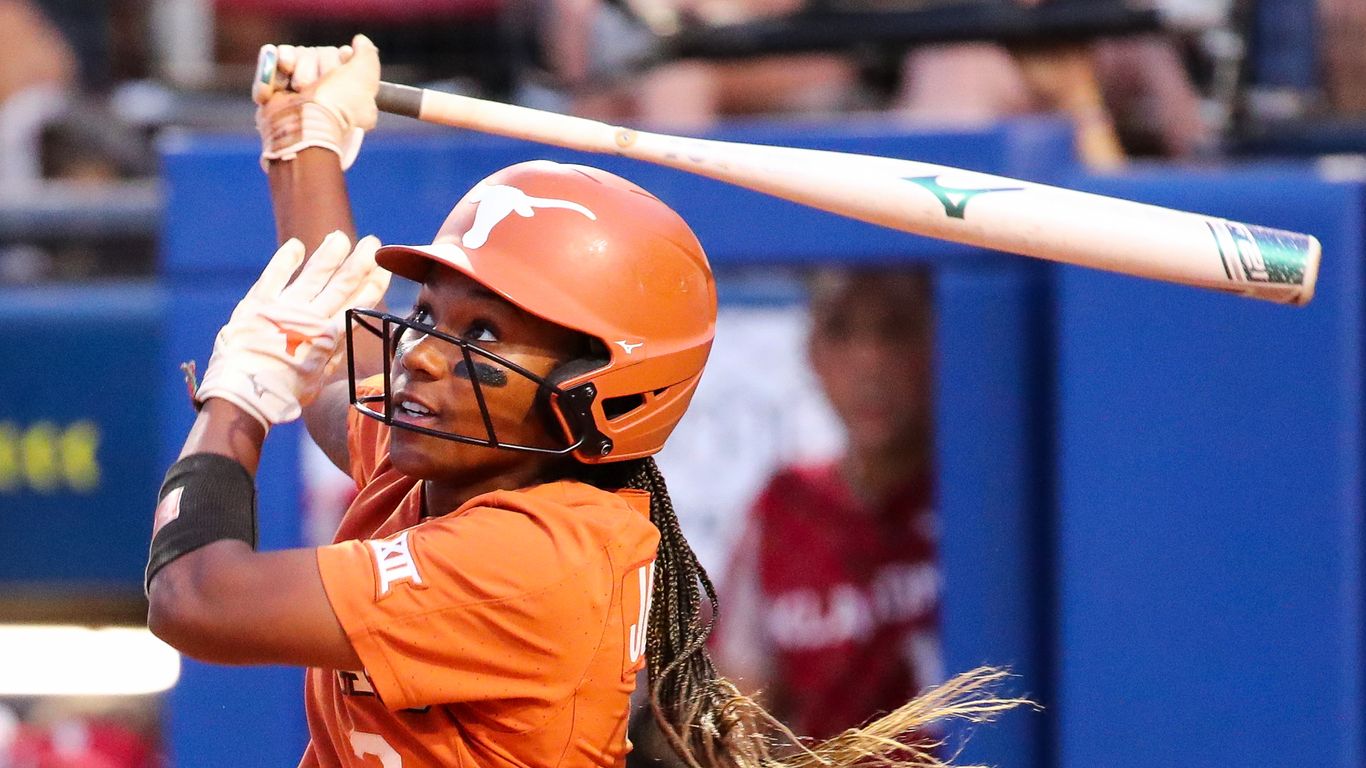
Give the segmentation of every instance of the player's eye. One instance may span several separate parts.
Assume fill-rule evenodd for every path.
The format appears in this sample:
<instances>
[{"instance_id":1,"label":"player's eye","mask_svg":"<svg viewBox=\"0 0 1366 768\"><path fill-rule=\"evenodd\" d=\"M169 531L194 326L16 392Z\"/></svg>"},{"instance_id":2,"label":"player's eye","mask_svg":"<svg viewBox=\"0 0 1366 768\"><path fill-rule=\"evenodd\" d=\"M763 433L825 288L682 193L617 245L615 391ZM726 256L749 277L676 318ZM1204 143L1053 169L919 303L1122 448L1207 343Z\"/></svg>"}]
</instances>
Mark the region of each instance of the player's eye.
<instances>
[{"instance_id":1,"label":"player's eye","mask_svg":"<svg viewBox=\"0 0 1366 768\"><path fill-rule=\"evenodd\" d=\"M416 305L407 318L408 321L414 323L422 325L431 326L432 315L430 309L424 305Z\"/></svg>"},{"instance_id":2,"label":"player's eye","mask_svg":"<svg viewBox=\"0 0 1366 768\"><path fill-rule=\"evenodd\" d=\"M462 338L472 341L481 342L498 342L497 330L492 323L481 319L477 319L472 321L466 331L462 334Z\"/></svg>"},{"instance_id":3,"label":"player's eye","mask_svg":"<svg viewBox=\"0 0 1366 768\"><path fill-rule=\"evenodd\" d=\"M421 341L427 335L423 331L410 327L404 326L396 339L400 351L407 349ZM418 305L406 318L407 322L430 328L432 319L430 311L426 306Z\"/></svg>"}]
</instances>

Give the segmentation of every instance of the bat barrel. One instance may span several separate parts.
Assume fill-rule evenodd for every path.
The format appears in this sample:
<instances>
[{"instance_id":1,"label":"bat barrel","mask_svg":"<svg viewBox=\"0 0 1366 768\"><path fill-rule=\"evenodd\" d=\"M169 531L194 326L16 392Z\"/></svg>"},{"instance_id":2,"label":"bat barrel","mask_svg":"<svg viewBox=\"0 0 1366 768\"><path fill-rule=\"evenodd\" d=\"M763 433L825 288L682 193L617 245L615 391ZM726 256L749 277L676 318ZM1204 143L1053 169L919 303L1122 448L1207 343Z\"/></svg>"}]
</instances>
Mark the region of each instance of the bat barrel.
<instances>
[{"instance_id":1,"label":"bat barrel","mask_svg":"<svg viewBox=\"0 0 1366 768\"><path fill-rule=\"evenodd\" d=\"M427 121L579 150L627 157L708 177L851 218L912 233L1037 258L1217 290L1278 303L1303 305L1313 296L1322 248L1314 237L1065 189L915 161L832 152L687 138L621 128L592 120L445 93L382 83L376 100L381 110Z\"/></svg>"}]
</instances>

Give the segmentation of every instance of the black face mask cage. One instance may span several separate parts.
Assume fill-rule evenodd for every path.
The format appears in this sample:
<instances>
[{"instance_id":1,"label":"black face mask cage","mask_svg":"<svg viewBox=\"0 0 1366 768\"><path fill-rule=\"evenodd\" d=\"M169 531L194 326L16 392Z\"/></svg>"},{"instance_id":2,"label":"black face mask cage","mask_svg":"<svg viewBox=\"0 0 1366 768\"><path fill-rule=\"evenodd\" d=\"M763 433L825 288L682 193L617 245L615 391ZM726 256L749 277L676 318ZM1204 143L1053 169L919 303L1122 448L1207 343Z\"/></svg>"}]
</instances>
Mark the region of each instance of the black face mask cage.
<instances>
[{"instance_id":1,"label":"black face mask cage","mask_svg":"<svg viewBox=\"0 0 1366 768\"><path fill-rule=\"evenodd\" d=\"M590 408L597 395L596 388L590 383L567 389L469 341L443 333L437 329L391 314L368 309L349 309L346 313L346 345L350 402L358 411L391 427L463 443L502 449L563 456L580 449L595 455L608 455L613 442L599 431ZM391 376L399 338L407 329L441 340L460 350L465 373L469 379L485 428L485 436L464 435L396 421ZM570 430L569 444L561 448L524 445L499 441L484 396L480 367L489 368L475 358L486 359L500 367L535 382L538 388L537 400L557 405ZM355 362L354 337L357 327L377 337L383 345L383 389L381 394L358 395Z\"/></svg>"}]
</instances>

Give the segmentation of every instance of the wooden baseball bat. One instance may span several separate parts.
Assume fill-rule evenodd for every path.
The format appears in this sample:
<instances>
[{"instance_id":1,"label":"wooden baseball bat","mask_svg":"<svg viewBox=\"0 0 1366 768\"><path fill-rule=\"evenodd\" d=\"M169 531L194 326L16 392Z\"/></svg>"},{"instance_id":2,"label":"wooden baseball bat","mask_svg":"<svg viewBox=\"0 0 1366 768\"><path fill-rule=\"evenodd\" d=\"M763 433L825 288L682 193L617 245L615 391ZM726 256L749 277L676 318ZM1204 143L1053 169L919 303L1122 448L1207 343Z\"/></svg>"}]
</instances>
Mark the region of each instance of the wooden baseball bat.
<instances>
[{"instance_id":1,"label":"wooden baseball bat","mask_svg":"<svg viewBox=\"0 0 1366 768\"><path fill-rule=\"evenodd\" d=\"M1313 297L1321 252L1320 243L1312 236L928 163L864 155L679 137L616 127L592 120L430 90L381 82L376 100L380 110L417 119L585 151L623 156L694 173L867 222L918 234L1031 257L1218 290L1279 303L1303 305ZM263 57L257 83L275 88L274 62Z\"/></svg>"}]
</instances>

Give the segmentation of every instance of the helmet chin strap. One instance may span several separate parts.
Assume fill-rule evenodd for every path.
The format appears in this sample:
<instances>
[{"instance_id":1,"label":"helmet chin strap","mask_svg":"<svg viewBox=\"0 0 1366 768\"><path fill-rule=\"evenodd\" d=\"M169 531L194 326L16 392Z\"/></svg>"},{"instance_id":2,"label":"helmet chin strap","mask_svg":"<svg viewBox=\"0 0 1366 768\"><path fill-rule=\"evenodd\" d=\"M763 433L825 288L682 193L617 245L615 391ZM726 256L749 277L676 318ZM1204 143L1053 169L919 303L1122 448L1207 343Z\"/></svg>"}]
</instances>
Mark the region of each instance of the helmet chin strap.
<instances>
[{"instance_id":1,"label":"helmet chin strap","mask_svg":"<svg viewBox=\"0 0 1366 768\"><path fill-rule=\"evenodd\" d=\"M567 420L578 428L580 437L578 443L580 451L590 455L606 456L610 454L613 448L613 441L598 430L591 406L597 395L596 387L590 382L560 393L558 397L561 409Z\"/></svg>"}]
</instances>

